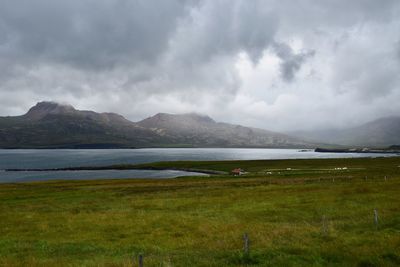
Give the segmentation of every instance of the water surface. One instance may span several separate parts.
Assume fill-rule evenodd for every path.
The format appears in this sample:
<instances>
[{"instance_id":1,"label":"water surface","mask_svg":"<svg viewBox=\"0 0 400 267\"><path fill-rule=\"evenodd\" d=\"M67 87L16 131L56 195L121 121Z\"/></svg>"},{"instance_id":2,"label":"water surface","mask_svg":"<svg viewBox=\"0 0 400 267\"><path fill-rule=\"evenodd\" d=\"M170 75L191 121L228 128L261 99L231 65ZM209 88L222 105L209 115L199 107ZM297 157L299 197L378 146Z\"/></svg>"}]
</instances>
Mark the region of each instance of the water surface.
<instances>
[{"instance_id":1,"label":"water surface","mask_svg":"<svg viewBox=\"0 0 400 267\"><path fill-rule=\"evenodd\" d=\"M0 170L0 183L23 182L41 181L50 180L85 180L108 179L142 178L150 179L167 178L173 178L183 176L206 176L206 174L182 171L170 170L109 170L77 171L30 171L6 172Z\"/></svg>"}]
</instances>

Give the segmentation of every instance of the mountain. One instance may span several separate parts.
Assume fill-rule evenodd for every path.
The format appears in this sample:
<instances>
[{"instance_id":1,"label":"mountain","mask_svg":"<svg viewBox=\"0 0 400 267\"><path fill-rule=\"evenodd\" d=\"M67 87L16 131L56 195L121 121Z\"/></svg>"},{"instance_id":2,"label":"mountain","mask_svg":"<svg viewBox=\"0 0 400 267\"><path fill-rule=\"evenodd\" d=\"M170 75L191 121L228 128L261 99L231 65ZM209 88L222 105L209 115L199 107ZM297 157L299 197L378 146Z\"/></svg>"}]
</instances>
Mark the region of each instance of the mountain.
<instances>
[{"instance_id":1,"label":"mountain","mask_svg":"<svg viewBox=\"0 0 400 267\"><path fill-rule=\"evenodd\" d=\"M91 111L80 111L69 105L64 105L53 102L40 102L29 110L25 115L10 117L0 117L0 148L121 148L144 147L311 147L311 144L289 136L264 130L216 122L209 117L193 113L176 115L161 113L138 122L129 121L122 116L114 113L98 113Z\"/></svg>"},{"instance_id":2,"label":"mountain","mask_svg":"<svg viewBox=\"0 0 400 267\"><path fill-rule=\"evenodd\" d=\"M385 117L354 127L343 129L335 129L325 130L307 131L291 132L290 134L311 142L319 142L333 144L337 144L349 146L387 147L393 145L400 145L400 117L392 117Z\"/></svg>"},{"instance_id":3,"label":"mountain","mask_svg":"<svg viewBox=\"0 0 400 267\"><path fill-rule=\"evenodd\" d=\"M159 135L141 127L117 114L111 113L98 113L90 111L79 111L68 105L63 105L51 102L40 102L29 110L25 115L13 117L0 117L0 147L5 148L87 148L95 147L96 148L150 146L153 142L159 138Z\"/></svg>"},{"instance_id":4,"label":"mountain","mask_svg":"<svg viewBox=\"0 0 400 267\"><path fill-rule=\"evenodd\" d=\"M210 117L193 113L176 115L161 113L154 116L138 122L138 125L156 131L161 134L167 136L176 144L191 144L192 146L215 147L305 147L311 145L298 139L287 136L282 134L260 129L247 127L225 123L214 122Z\"/></svg>"}]
</instances>

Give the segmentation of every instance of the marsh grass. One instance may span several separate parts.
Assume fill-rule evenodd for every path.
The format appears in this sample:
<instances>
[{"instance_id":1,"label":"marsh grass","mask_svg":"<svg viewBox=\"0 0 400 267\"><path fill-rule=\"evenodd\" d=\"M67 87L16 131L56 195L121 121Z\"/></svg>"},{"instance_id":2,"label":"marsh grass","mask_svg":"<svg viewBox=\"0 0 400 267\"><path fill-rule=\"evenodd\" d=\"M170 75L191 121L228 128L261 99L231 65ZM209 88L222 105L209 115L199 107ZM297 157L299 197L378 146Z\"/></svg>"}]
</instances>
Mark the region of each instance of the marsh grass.
<instances>
[{"instance_id":1,"label":"marsh grass","mask_svg":"<svg viewBox=\"0 0 400 267\"><path fill-rule=\"evenodd\" d=\"M159 164L178 167L201 168L228 171L235 166L243 168L249 173L245 176L233 177L229 176L193 177L164 180L139 180L59 181L0 185L0 266L136 266L139 253L144 255L144 266L398 266L400 262L400 191L399 158L375 159L258 161L212 162L180 162ZM243 253L243 233L248 233L251 241L250 253ZM283 169L279 174L265 175L259 173L266 169ZM374 209L379 210L379 228L374 224ZM332 171L334 167L348 166L348 170ZM325 215L326 231L324 233L321 219ZM363 180L368 172L368 181Z\"/></svg>"}]
</instances>

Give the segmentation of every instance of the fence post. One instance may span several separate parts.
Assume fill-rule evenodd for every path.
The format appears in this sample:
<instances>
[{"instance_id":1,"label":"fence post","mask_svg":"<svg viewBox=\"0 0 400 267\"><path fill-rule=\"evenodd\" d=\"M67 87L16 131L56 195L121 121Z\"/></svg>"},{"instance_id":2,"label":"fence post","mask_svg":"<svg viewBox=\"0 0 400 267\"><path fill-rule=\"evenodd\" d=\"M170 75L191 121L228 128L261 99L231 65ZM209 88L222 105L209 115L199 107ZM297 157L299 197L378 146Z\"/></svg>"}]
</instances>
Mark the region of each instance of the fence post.
<instances>
[{"instance_id":1,"label":"fence post","mask_svg":"<svg viewBox=\"0 0 400 267\"><path fill-rule=\"evenodd\" d=\"M322 217L322 227L323 235L326 235L327 233L327 231L326 218L324 214Z\"/></svg>"},{"instance_id":2,"label":"fence post","mask_svg":"<svg viewBox=\"0 0 400 267\"><path fill-rule=\"evenodd\" d=\"M244 248L244 254L248 255L250 250L250 241L247 233L246 232L243 236L244 245L243 250Z\"/></svg>"},{"instance_id":3,"label":"fence post","mask_svg":"<svg viewBox=\"0 0 400 267\"><path fill-rule=\"evenodd\" d=\"M143 267L143 255L141 254L139 254L138 265L139 267Z\"/></svg>"},{"instance_id":4,"label":"fence post","mask_svg":"<svg viewBox=\"0 0 400 267\"><path fill-rule=\"evenodd\" d=\"M376 227L378 227L378 214L377 209L374 209L374 222Z\"/></svg>"}]
</instances>

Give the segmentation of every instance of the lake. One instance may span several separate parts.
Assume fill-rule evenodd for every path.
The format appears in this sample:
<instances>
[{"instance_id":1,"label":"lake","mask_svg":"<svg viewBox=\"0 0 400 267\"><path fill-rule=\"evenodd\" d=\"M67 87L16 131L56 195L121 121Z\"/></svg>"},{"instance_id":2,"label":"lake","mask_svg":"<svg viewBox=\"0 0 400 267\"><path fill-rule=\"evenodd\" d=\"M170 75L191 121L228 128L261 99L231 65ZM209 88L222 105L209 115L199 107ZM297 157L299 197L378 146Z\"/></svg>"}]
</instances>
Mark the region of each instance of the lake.
<instances>
[{"instance_id":1,"label":"lake","mask_svg":"<svg viewBox=\"0 0 400 267\"><path fill-rule=\"evenodd\" d=\"M318 158L339 158L372 157L393 156L393 154L359 153L319 153L312 151L303 152L298 149L247 149L225 148L153 148L149 149L61 149L49 150L45 149L35 150L18 150L0 149L0 178L0 182L14 182L48 180L61 179L91 179L114 178L168 178L191 175L205 175L203 174L165 170L160 171L152 170L129 170L75 171L17 172L6 172L1 170L8 169L33 169L60 168L84 166L99 166L128 163L128 164L164 161L189 160L244 160L267 159L295 159Z\"/></svg>"}]
</instances>

